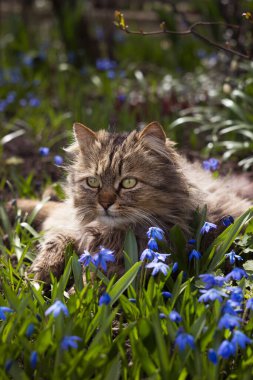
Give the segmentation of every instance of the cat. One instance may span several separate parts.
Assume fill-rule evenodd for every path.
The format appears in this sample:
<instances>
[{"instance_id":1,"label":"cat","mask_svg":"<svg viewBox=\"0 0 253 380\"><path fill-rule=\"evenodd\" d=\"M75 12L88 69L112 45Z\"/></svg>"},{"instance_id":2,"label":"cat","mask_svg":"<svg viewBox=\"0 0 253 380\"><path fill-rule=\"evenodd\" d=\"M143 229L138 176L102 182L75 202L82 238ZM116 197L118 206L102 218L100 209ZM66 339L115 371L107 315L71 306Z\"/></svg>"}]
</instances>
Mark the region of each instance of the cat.
<instances>
[{"instance_id":1,"label":"cat","mask_svg":"<svg viewBox=\"0 0 253 380\"><path fill-rule=\"evenodd\" d=\"M67 172L67 178L65 186L66 198L65 202L47 202L38 215L45 232L38 255L30 268L35 279L50 282L50 271L58 278L64 270L64 257L66 248L70 242L80 256L86 249L92 254L96 253L101 245L115 252L116 262L111 270L121 275L124 271L122 247L126 231L131 227L136 237L140 254L145 248L147 243L146 232L151 225L162 228L166 234L166 240L171 226L178 225L187 237L191 237L191 222L194 211L207 205L207 221L216 223L226 215L238 216L247 210L252 204L240 195L241 187L237 180L231 178L213 179L210 173L205 172L198 163L192 164L176 152L173 142L167 138L163 129L158 122L152 122L141 131L133 131L129 133L110 133L102 129L96 133L80 123L74 123L74 143L66 149L71 159ZM17 206L27 211L36 205L36 201L19 200ZM248 188L253 184L245 183Z\"/></svg>"}]
</instances>

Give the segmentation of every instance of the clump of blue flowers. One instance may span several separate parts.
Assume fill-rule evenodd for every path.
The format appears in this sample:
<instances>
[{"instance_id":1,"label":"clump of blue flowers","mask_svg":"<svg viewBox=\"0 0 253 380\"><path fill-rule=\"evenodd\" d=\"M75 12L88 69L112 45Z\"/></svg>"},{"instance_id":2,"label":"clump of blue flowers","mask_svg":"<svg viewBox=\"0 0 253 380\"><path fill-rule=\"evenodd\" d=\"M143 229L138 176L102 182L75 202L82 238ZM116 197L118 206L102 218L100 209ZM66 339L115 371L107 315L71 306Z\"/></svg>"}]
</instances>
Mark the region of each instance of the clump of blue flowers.
<instances>
[{"instance_id":1,"label":"clump of blue flowers","mask_svg":"<svg viewBox=\"0 0 253 380\"><path fill-rule=\"evenodd\" d=\"M101 246L99 252L95 254L92 256L89 252L85 250L83 254L80 257L78 261L86 267L91 263L93 263L97 268L101 267L106 273L107 269L107 262L114 262L115 260L114 252Z\"/></svg>"}]
</instances>

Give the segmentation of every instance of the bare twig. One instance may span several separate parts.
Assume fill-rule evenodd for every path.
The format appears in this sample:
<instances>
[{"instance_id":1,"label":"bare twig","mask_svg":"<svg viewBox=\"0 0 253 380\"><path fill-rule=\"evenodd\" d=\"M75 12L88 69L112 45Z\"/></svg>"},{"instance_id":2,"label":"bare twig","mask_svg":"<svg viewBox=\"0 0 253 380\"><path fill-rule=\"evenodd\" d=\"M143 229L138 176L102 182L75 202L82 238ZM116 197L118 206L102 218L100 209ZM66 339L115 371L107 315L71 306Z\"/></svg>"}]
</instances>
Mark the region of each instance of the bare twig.
<instances>
[{"instance_id":1,"label":"bare twig","mask_svg":"<svg viewBox=\"0 0 253 380\"><path fill-rule=\"evenodd\" d=\"M136 35L148 36L166 34L179 35L183 36L188 35L192 35L210 45L218 49L230 54L238 56L244 59L250 60L251 59L250 55L242 53L236 50L224 45L220 44L204 35L197 30L196 29L200 26L205 26L218 25L228 27L228 28L239 29L240 27L239 25L229 24L221 22L207 22L199 21L195 22L189 26L186 30L180 31L168 30L164 22L160 24L160 29L154 31L132 30L126 25L124 17L122 13L115 11L115 25L120 29L126 33Z\"/></svg>"}]
</instances>

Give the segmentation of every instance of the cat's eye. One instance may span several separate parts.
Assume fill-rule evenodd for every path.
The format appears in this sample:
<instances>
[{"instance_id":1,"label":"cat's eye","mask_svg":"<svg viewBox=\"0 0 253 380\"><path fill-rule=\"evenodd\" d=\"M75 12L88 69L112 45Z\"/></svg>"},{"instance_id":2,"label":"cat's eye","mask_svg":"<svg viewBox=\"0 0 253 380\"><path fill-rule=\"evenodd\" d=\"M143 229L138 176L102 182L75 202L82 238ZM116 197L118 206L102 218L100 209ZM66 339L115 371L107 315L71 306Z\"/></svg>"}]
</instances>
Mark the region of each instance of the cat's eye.
<instances>
[{"instance_id":1,"label":"cat's eye","mask_svg":"<svg viewBox=\"0 0 253 380\"><path fill-rule=\"evenodd\" d=\"M88 177L86 181L87 181L88 186L90 186L92 188L96 188L100 187L100 182L98 178L96 177Z\"/></svg>"},{"instance_id":2,"label":"cat's eye","mask_svg":"<svg viewBox=\"0 0 253 380\"><path fill-rule=\"evenodd\" d=\"M130 189L136 186L137 182L138 181L134 178L126 178L121 182L121 186L126 189Z\"/></svg>"}]
</instances>

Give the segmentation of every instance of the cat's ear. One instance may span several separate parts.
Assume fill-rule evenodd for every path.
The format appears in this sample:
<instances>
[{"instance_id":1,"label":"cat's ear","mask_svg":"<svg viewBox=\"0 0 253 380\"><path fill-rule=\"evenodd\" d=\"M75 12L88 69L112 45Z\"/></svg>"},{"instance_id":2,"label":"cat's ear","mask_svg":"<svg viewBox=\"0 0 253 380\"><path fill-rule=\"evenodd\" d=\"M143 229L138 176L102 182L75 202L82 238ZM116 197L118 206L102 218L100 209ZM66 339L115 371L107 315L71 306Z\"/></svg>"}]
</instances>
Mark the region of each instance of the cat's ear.
<instances>
[{"instance_id":1,"label":"cat's ear","mask_svg":"<svg viewBox=\"0 0 253 380\"><path fill-rule=\"evenodd\" d=\"M95 132L94 132L87 127L80 123L76 122L77 123L74 123L73 127L75 138L79 145L81 150L87 150L87 146L88 147L95 142L96 138L96 136Z\"/></svg>"},{"instance_id":2,"label":"cat's ear","mask_svg":"<svg viewBox=\"0 0 253 380\"><path fill-rule=\"evenodd\" d=\"M166 136L164 131L162 127L158 122L154 121L147 125L140 133L139 138L142 139L148 137L148 138L152 138L153 137L162 141L163 142L167 141L166 140Z\"/></svg>"}]
</instances>

